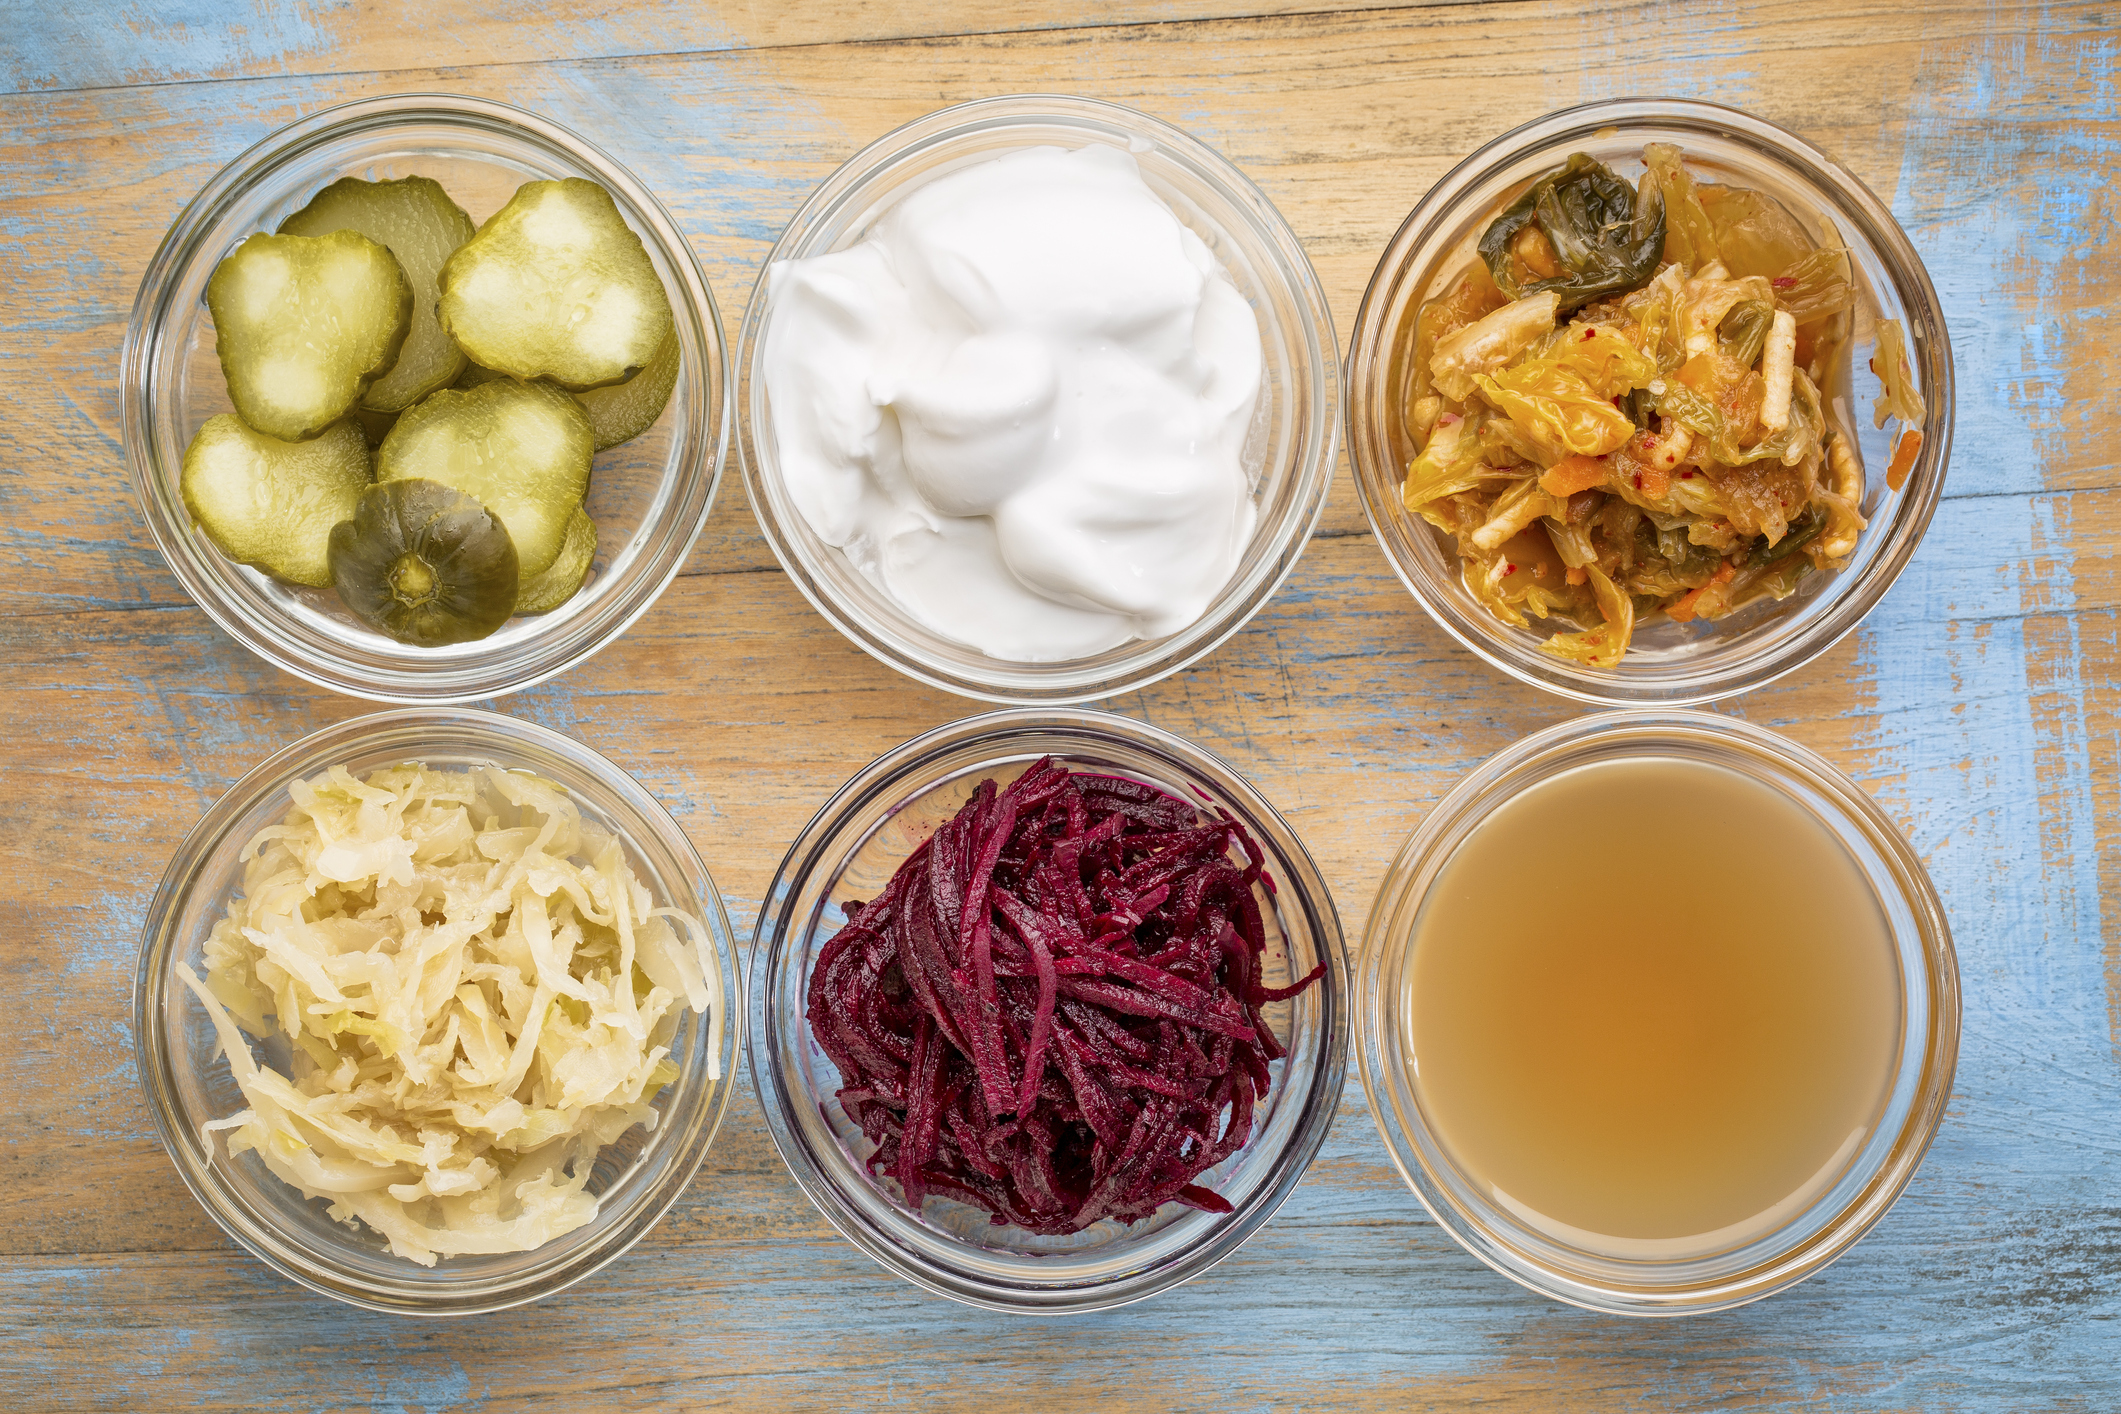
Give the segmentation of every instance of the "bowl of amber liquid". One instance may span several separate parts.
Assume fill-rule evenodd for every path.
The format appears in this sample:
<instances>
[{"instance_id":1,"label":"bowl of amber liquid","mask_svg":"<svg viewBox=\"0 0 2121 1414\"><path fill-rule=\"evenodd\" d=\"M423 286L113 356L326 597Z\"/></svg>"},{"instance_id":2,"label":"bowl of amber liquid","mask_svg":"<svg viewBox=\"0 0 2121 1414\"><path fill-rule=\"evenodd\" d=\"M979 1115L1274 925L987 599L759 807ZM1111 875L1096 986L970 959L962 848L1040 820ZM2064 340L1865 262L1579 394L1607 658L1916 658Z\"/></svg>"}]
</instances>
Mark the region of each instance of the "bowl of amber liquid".
<instances>
[{"instance_id":1,"label":"bowl of amber liquid","mask_svg":"<svg viewBox=\"0 0 2121 1414\"><path fill-rule=\"evenodd\" d=\"M1356 1051L1367 1098L1395 1164L1438 1223L1474 1256L1532 1290L1581 1307L1619 1314L1666 1315L1727 1309L1783 1290L1835 1261L1883 1216L1917 1172L1950 1094L1961 1022L1957 965L1944 915L1920 861L1876 803L1825 759L1768 731L1702 712L1638 710L1568 720L1497 754L1452 790L1400 851L1379 892L1358 965Z\"/></svg>"}]
</instances>

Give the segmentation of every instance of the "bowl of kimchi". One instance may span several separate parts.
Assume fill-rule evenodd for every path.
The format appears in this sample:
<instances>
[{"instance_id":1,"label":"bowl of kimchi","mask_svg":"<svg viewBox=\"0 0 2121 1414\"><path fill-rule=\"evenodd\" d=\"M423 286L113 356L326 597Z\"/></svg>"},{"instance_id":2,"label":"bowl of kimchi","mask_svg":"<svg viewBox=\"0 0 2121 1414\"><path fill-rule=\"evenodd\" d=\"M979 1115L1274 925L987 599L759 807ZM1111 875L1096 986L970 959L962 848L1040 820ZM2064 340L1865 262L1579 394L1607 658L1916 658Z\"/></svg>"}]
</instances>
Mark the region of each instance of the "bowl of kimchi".
<instances>
[{"instance_id":1,"label":"bowl of kimchi","mask_svg":"<svg viewBox=\"0 0 2121 1414\"><path fill-rule=\"evenodd\" d=\"M1358 488L1382 549L1417 601L1455 639L1504 673L1537 687L1600 705L1691 704L1741 693L1811 662L1862 621L1915 551L1940 495L1952 436L1953 370L1942 310L1919 256L1885 204L1824 151L1774 124L1719 104L1634 97L1560 110L1498 137L1458 165L1411 212L1381 258L1359 311L1348 362L1349 439Z\"/></svg>"}]
</instances>

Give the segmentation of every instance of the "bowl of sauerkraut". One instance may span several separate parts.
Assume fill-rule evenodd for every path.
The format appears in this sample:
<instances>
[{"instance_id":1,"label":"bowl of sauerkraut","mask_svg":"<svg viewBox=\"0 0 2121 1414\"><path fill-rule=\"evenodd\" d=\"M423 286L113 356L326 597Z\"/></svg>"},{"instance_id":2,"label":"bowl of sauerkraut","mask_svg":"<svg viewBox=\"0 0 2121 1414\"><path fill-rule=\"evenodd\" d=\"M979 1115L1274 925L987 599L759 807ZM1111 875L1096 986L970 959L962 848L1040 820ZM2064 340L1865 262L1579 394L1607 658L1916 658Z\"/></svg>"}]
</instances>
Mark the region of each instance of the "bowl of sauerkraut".
<instances>
[{"instance_id":1,"label":"bowl of sauerkraut","mask_svg":"<svg viewBox=\"0 0 2121 1414\"><path fill-rule=\"evenodd\" d=\"M1688 705L1748 690L1812 661L1863 619L1913 553L1940 495L1952 431L1952 360L1940 305L1919 257L1887 207L1851 173L1804 139L1744 112L1687 99L1612 99L1551 114L1493 140L1452 170L1411 212L1380 261L1357 318L1348 371L1350 445L1358 487L1384 552L1423 609L1464 646L1517 679L1588 703Z\"/></svg>"},{"instance_id":2,"label":"bowl of sauerkraut","mask_svg":"<svg viewBox=\"0 0 2121 1414\"><path fill-rule=\"evenodd\" d=\"M280 751L236 782L179 847L148 911L133 1002L141 1083L160 1135L187 1187L234 1240L291 1280L353 1305L408 1314L467 1314L547 1296L611 1262L648 1231L687 1186L726 1112L742 1034L742 967L716 886L683 831L651 794L596 751L541 727L470 709L409 709L341 722Z\"/></svg>"}]
</instances>

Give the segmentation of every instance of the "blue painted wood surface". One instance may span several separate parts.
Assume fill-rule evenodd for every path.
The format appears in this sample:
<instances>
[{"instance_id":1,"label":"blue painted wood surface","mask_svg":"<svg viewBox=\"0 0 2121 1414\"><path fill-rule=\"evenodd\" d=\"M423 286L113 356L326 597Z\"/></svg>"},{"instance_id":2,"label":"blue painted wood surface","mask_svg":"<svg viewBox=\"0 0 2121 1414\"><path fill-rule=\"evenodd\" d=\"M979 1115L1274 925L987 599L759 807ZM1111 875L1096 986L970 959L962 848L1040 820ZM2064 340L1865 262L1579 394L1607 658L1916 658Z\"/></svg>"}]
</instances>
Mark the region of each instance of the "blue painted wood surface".
<instances>
[{"instance_id":1,"label":"blue painted wood surface","mask_svg":"<svg viewBox=\"0 0 2121 1414\"><path fill-rule=\"evenodd\" d=\"M1987 1409L2121 1408L2121 877L2115 537L2121 526L2110 332L2121 309L2111 247L2121 163L2113 9L1835 4L1456 5L1217 19L1214 4L991 8L819 6L788 13L482 9L436 38L407 29L411 8L191 5L0 9L0 387L0 661L1 975L10 1037L0 1069L0 1407L416 1409L990 1404L1012 1394L1063 1406ZM766 248L806 190L861 144L927 109L985 93L1041 88L1107 95L1178 121L1246 166L1306 240L1344 331L1382 243L1425 186L1478 142L1545 109L1603 94L1676 91L1748 106L1827 145L1892 202L1943 295L1959 373L1958 438L1945 501L1916 559L1863 630L1794 679L1720 707L1827 751L1874 791L1930 864L1961 949L1967 1017L1956 1095L1932 1154L1898 1209L1844 1261L1795 1291L1731 1314L1662 1324L1602 1319L1533 1298L1464 1256L1418 1211L1353 1097L1307 1182L1253 1244L1205 1278L1139 1307L1071 1321L1015 1321L958 1308L889 1279L827 1229L782 1172L745 1093L690 1193L636 1253L579 1288L529 1310L440 1326L357 1313L299 1292L232 1247L188 1199L156 1145L135 1089L126 1006L142 909L175 842L226 784L273 748L361 706L315 692L244 655L184 601L131 506L116 436L116 353L135 284L163 228L217 166L291 118L352 96L427 87L505 96L589 134L650 182L692 237L733 327ZM784 842L839 780L875 753L972 705L911 688L845 646L787 586L730 486L684 576L624 641L556 683L495 705L589 740L635 773L683 819L747 923ZM1413 607L1369 539L1343 472L1321 532L1288 586L1250 628L1193 672L1111 705L1196 738L1252 775L1307 836L1356 935L1385 862L1422 812L1471 762L1573 709L1503 681L1447 642Z\"/></svg>"}]
</instances>

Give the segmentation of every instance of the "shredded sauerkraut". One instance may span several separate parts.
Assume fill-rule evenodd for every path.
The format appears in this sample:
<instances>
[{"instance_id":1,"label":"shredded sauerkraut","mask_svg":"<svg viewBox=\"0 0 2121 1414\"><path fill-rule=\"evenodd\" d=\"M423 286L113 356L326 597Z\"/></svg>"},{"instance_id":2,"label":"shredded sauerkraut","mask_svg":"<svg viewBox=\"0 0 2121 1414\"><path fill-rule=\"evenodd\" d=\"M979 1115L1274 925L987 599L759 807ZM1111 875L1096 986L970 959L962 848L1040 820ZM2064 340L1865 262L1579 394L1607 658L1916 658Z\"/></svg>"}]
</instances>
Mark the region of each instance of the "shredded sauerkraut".
<instances>
[{"instance_id":1,"label":"shredded sauerkraut","mask_svg":"<svg viewBox=\"0 0 2121 1414\"><path fill-rule=\"evenodd\" d=\"M585 1190L598 1149L634 1126L655 1127L654 1094L679 1074L669 1052L683 1010L703 1014L710 1025L709 1076L719 1081L721 975L712 941L697 917L656 903L626 862L621 841L585 822L563 788L530 774L492 769L450 773L405 763L358 780L342 766L290 787L295 809L246 845L244 887L204 945L205 979L177 970L208 1011L248 1109L202 1128L229 1131L230 1155L254 1150L277 1177L384 1236L394 1253L427 1266L439 1255L528 1251L593 1219L599 1199ZM285 1038L293 1062L285 1074L255 1059L243 1034Z\"/></svg>"}]
</instances>

